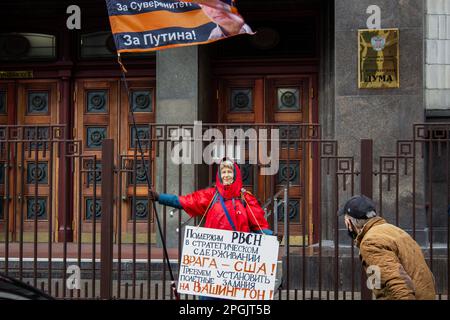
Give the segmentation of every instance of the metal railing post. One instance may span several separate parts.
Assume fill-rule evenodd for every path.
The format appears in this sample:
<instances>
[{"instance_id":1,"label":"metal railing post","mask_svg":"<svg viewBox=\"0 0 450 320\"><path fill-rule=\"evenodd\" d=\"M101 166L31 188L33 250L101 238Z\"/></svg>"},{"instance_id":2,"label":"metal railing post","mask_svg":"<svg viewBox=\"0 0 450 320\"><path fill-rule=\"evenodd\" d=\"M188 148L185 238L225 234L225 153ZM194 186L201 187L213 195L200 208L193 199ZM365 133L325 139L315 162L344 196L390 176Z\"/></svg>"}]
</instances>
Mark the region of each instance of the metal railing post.
<instances>
[{"instance_id":1,"label":"metal railing post","mask_svg":"<svg viewBox=\"0 0 450 320\"><path fill-rule=\"evenodd\" d=\"M114 141L111 139L105 139L102 144L101 173L102 182L101 183L101 204L102 208L101 227L101 244L100 279L100 299L112 299L112 280L113 258L113 201L114 179Z\"/></svg>"},{"instance_id":2,"label":"metal railing post","mask_svg":"<svg viewBox=\"0 0 450 320\"><path fill-rule=\"evenodd\" d=\"M289 238L288 223L288 197L287 188L285 188L284 191L283 199L283 203L284 207L283 206L284 214L283 212L284 220L284 237L285 243L284 241L285 247L285 255L287 258L289 251L289 246L288 248L289 243L288 236Z\"/></svg>"},{"instance_id":3,"label":"metal railing post","mask_svg":"<svg viewBox=\"0 0 450 320\"><path fill-rule=\"evenodd\" d=\"M373 195L373 140L369 139L361 139L361 172L360 189L362 194L372 199ZM366 273L363 267L361 274L361 300L372 300L372 294L367 285L367 277Z\"/></svg>"},{"instance_id":4,"label":"metal railing post","mask_svg":"<svg viewBox=\"0 0 450 320\"><path fill-rule=\"evenodd\" d=\"M276 198L274 198L273 212L274 214L273 220L274 232L275 233L278 235L278 199Z\"/></svg>"}]
</instances>

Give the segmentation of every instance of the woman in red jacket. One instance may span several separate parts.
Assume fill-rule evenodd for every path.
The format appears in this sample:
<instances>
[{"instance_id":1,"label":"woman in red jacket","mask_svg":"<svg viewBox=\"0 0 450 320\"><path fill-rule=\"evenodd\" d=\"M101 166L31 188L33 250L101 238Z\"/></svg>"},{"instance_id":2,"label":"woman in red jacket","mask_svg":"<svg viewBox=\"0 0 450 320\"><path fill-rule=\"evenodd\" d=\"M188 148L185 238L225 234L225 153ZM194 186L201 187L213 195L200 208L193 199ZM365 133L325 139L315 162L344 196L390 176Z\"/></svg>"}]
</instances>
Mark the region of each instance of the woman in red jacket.
<instances>
[{"instance_id":1,"label":"woman in red jacket","mask_svg":"<svg viewBox=\"0 0 450 320\"><path fill-rule=\"evenodd\" d=\"M152 192L151 196L161 204L184 210L192 217L205 215L205 223L204 227L226 230L248 232L262 233L272 235L269 225L264 216L264 211L259 204L256 198L242 187L242 181L240 169L237 164L228 159L224 159L220 164L216 177L216 186L198 191L182 196Z\"/></svg>"},{"instance_id":2,"label":"woman in red jacket","mask_svg":"<svg viewBox=\"0 0 450 320\"><path fill-rule=\"evenodd\" d=\"M169 194L159 194L155 192L151 192L151 196L161 204L184 210L192 217L201 216L206 219L204 227L226 230L248 232L262 233L272 235L269 225L264 216L264 212L256 198L242 187L242 182L241 173L238 165L230 160L224 159L220 164L216 177L216 186L211 188L200 190L187 195L181 196ZM222 299L200 296L200 300L222 300Z\"/></svg>"}]
</instances>

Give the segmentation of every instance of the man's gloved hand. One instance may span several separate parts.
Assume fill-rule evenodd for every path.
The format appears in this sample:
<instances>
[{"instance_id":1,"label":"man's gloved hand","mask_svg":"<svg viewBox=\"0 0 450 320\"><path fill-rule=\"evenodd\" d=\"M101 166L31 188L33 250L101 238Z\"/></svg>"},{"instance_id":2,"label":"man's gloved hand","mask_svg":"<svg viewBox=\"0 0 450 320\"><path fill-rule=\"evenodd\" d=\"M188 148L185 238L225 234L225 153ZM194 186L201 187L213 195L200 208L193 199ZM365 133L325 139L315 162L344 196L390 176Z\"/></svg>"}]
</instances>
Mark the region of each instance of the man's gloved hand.
<instances>
[{"instance_id":1,"label":"man's gloved hand","mask_svg":"<svg viewBox=\"0 0 450 320\"><path fill-rule=\"evenodd\" d=\"M149 199L153 201L158 201L159 197L159 194L157 192L153 191L149 191Z\"/></svg>"}]
</instances>

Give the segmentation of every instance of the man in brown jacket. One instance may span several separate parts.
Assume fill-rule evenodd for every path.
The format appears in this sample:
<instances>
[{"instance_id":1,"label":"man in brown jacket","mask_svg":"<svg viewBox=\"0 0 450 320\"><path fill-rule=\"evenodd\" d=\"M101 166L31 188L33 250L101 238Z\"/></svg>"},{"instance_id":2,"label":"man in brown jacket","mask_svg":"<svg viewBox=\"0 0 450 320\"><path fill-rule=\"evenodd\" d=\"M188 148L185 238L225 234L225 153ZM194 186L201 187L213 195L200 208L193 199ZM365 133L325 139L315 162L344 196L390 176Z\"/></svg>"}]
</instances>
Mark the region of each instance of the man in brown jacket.
<instances>
[{"instance_id":1,"label":"man in brown jacket","mask_svg":"<svg viewBox=\"0 0 450 320\"><path fill-rule=\"evenodd\" d=\"M376 214L375 205L372 200L363 195L358 195L349 199L339 211L338 215L344 215L346 226L350 235L355 241L356 246L360 249L360 257L364 268L375 272L375 277L379 271L379 280L372 289L377 299L404 299L435 300L435 287L433 274L428 267L420 247L410 235L403 230L387 222Z\"/></svg>"}]
</instances>

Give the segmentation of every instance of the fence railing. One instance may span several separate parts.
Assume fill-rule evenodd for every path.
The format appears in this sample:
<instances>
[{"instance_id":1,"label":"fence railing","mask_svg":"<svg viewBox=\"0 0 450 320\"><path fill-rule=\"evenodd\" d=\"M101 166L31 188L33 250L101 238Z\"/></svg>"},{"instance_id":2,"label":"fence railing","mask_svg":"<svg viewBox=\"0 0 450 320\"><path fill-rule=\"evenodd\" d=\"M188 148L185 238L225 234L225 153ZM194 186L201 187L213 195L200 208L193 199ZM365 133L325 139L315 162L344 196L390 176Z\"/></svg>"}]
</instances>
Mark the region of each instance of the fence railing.
<instances>
[{"instance_id":1,"label":"fence railing","mask_svg":"<svg viewBox=\"0 0 450 320\"><path fill-rule=\"evenodd\" d=\"M245 187L259 199L266 212L266 217L280 240L276 299L370 299L371 295L355 248L336 214L338 207L351 195L361 193L371 196L378 205L380 215L409 232L420 244L436 279L437 299L449 299L450 275L449 252L450 191L449 167L450 161L450 123L415 125L411 139L396 142L394 155L374 155L373 147L378 141L362 140L359 157L339 154L337 141L322 138L317 124L250 124L148 125L148 135L142 135L143 158L135 142L124 155L114 151L110 140L104 140L101 157L84 150L82 141L64 139L64 126L0 126L0 195L0 271L18 278L59 298L173 299L169 285L168 270L161 244L165 240L171 265L177 277L182 244L183 226L200 223L200 219L190 219L181 210L157 206L155 212L149 197L146 175L150 178L151 187L157 191L182 195L214 184L217 166L208 163L226 154L242 161L240 165ZM162 224L162 237L155 226L156 213ZM197 299L183 294L182 299Z\"/></svg>"}]
</instances>

